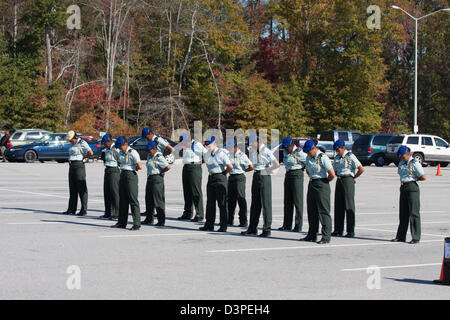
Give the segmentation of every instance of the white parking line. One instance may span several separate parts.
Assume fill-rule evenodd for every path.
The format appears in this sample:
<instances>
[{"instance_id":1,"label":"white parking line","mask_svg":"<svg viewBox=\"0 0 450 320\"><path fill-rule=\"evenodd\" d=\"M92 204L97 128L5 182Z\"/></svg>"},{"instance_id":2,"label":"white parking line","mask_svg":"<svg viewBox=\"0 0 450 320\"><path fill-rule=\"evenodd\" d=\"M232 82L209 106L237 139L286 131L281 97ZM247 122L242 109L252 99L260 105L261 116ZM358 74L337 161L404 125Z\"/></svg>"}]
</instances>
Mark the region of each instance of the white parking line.
<instances>
[{"instance_id":1,"label":"white parking line","mask_svg":"<svg viewBox=\"0 0 450 320\"><path fill-rule=\"evenodd\" d=\"M391 266L377 267L380 269L388 269L407 268L426 267L433 266L439 266L443 264L441 263L430 263L428 264L424 264L406 265ZM358 268L348 269L344 269L340 270L343 272L360 271L365 271L369 268L365 267L367 268Z\"/></svg>"},{"instance_id":2,"label":"white parking line","mask_svg":"<svg viewBox=\"0 0 450 320\"><path fill-rule=\"evenodd\" d=\"M380 226L396 226L399 224L397 223L395 224L371 224L359 225L359 227L363 227ZM422 226L424 224L446 224L450 223L450 221L437 221L435 222L421 222Z\"/></svg>"},{"instance_id":3,"label":"white parking line","mask_svg":"<svg viewBox=\"0 0 450 320\"><path fill-rule=\"evenodd\" d=\"M69 199L69 197L67 196L50 194L40 193L26 191L20 190L10 189L4 188L0 188L0 190L8 191L11 192L29 194L42 196L60 198ZM105 202L102 200L90 200L88 201L95 202Z\"/></svg>"},{"instance_id":4,"label":"white parking line","mask_svg":"<svg viewBox=\"0 0 450 320\"><path fill-rule=\"evenodd\" d=\"M395 242L391 242L375 243L359 243L353 244L331 245L320 245L308 246L286 247L259 248L237 249L213 250L205 251L208 253L220 253L243 252L247 252L268 251L291 250L308 249L323 249L332 248L351 247L374 246L398 245L401 244L406 245L403 243ZM442 240L427 240L420 243L430 243L437 242L442 243Z\"/></svg>"}]
</instances>

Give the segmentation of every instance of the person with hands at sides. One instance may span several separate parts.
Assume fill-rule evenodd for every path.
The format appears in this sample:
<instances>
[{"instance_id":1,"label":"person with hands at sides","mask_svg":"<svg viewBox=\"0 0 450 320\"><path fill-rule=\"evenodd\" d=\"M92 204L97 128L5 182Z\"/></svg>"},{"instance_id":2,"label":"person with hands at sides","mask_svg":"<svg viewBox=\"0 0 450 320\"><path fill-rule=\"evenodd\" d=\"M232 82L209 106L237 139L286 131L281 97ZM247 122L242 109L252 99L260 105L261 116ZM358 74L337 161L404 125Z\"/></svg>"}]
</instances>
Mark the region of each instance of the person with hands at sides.
<instances>
[{"instance_id":1,"label":"person with hands at sides","mask_svg":"<svg viewBox=\"0 0 450 320\"><path fill-rule=\"evenodd\" d=\"M280 164L270 149L264 145L256 134L252 134L249 138L250 158L254 166L254 171L252 185L252 196L250 212L250 223L248 229L240 234L245 235L257 235L257 229L262 210L264 223L262 233L258 236L263 237L268 237L271 235L272 217L272 181L271 176L275 170L279 168Z\"/></svg>"},{"instance_id":2,"label":"person with hands at sides","mask_svg":"<svg viewBox=\"0 0 450 320\"><path fill-rule=\"evenodd\" d=\"M355 189L356 179L362 175L364 171L364 168L354 154L346 150L345 143L341 138L334 143L334 150L337 152L333 162L333 167L336 173L337 179L335 190L335 202L334 209L335 213L334 218L334 231L331 236L343 236L344 230L344 224L345 216L347 219L347 233L345 237L352 238L355 236Z\"/></svg>"},{"instance_id":3,"label":"person with hands at sides","mask_svg":"<svg viewBox=\"0 0 450 320\"><path fill-rule=\"evenodd\" d=\"M143 168L138 152L130 147L125 137L121 136L115 141L115 148L119 150L119 161L121 172L119 186L119 195L120 199L119 204L119 219L117 224L111 227L125 229L128 221L128 211L131 206L133 225L130 230L133 231L139 230L141 226L141 220L140 207L138 197L138 176L137 172Z\"/></svg>"},{"instance_id":4,"label":"person with hands at sides","mask_svg":"<svg viewBox=\"0 0 450 320\"><path fill-rule=\"evenodd\" d=\"M306 170L309 176L310 180L307 193L307 206L309 229L307 236L300 241L316 242L319 229L319 220L322 225L322 238L317 244L326 244L330 243L331 236L332 222L330 211L330 197L331 191L329 183L335 178L335 173L330 159L322 152L318 149L313 140L307 140L303 147L303 151L307 153L306 164Z\"/></svg>"}]
</instances>

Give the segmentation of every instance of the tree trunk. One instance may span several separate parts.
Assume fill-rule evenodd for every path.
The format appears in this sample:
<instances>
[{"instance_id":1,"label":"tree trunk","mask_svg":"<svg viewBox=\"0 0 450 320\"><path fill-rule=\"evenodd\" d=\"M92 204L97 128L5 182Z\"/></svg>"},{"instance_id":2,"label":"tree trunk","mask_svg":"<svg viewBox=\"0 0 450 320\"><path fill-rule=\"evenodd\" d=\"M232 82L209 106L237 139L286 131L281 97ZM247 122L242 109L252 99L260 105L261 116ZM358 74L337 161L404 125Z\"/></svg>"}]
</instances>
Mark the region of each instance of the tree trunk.
<instances>
[{"instance_id":1,"label":"tree trunk","mask_svg":"<svg viewBox=\"0 0 450 320\"><path fill-rule=\"evenodd\" d=\"M52 85L53 79L52 71L53 73L52 58L51 36L51 29L50 27L46 27L45 32L46 52L46 63L47 83L48 85Z\"/></svg>"}]
</instances>

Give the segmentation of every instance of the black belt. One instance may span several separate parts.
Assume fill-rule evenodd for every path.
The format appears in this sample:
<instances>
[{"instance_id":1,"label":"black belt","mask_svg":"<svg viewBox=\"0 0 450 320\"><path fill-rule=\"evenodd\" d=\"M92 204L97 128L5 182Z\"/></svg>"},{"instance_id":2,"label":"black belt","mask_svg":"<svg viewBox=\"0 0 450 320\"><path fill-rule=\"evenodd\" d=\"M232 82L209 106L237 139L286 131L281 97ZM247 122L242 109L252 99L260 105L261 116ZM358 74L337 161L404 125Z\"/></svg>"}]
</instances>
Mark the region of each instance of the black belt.
<instances>
[{"instance_id":1,"label":"black belt","mask_svg":"<svg viewBox=\"0 0 450 320\"><path fill-rule=\"evenodd\" d=\"M338 176L340 175L336 176L338 177L338 179L350 178L354 178L350 175L346 176Z\"/></svg>"},{"instance_id":2,"label":"black belt","mask_svg":"<svg viewBox=\"0 0 450 320\"><path fill-rule=\"evenodd\" d=\"M230 176L234 176L245 175L244 173L241 173L237 174L230 174Z\"/></svg>"},{"instance_id":3,"label":"black belt","mask_svg":"<svg viewBox=\"0 0 450 320\"><path fill-rule=\"evenodd\" d=\"M224 172L220 172L222 173L209 173L209 176L224 175L225 175Z\"/></svg>"},{"instance_id":4,"label":"black belt","mask_svg":"<svg viewBox=\"0 0 450 320\"><path fill-rule=\"evenodd\" d=\"M290 173L293 172L300 171L304 171L304 169L295 169L291 170L287 170L286 172Z\"/></svg>"},{"instance_id":5,"label":"black belt","mask_svg":"<svg viewBox=\"0 0 450 320\"><path fill-rule=\"evenodd\" d=\"M190 163L185 163L185 165L201 165L201 162L188 162Z\"/></svg>"},{"instance_id":6,"label":"black belt","mask_svg":"<svg viewBox=\"0 0 450 320\"><path fill-rule=\"evenodd\" d=\"M81 160L69 160L69 164L76 163L83 163L83 161Z\"/></svg>"},{"instance_id":7,"label":"black belt","mask_svg":"<svg viewBox=\"0 0 450 320\"><path fill-rule=\"evenodd\" d=\"M402 186L412 183L416 183L416 181L410 181L408 182L402 182L401 185Z\"/></svg>"}]
</instances>

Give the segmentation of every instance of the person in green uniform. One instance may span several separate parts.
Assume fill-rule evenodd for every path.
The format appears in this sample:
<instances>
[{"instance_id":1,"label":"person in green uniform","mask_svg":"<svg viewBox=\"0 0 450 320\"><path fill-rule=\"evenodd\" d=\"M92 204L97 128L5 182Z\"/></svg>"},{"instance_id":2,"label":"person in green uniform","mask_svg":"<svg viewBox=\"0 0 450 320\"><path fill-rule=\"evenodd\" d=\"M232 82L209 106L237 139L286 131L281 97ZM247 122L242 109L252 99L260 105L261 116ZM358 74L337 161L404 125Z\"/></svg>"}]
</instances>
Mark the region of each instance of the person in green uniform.
<instances>
[{"instance_id":1,"label":"person in green uniform","mask_svg":"<svg viewBox=\"0 0 450 320\"><path fill-rule=\"evenodd\" d=\"M88 193L84 160L92 156L93 152L86 141L82 140L74 131L69 131L65 139L70 142L71 146L69 149L69 162L70 166L69 171L69 184L70 196L68 210L63 214L75 214L77 209L78 196L80 197L81 205L80 212L76 215L83 216L87 215Z\"/></svg>"},{"instance_id":2,"label":"person in green uniform","mask_svg":"<svg viewBox=\"0 0 450 320\"><path fill-rule=\"evenodd\" d=\"M119 205L119 219L117 224L111 227L125 229L127 225L129 206L131 209L133 220L133 226L130 230L134 231L140 229L141 225L140 207L138 197L138 178L137 171L142 170L142 165L140 157L137 151L133 149L129 146L125 137L122 136L116 139L115 148L119 150L119 163L121 170L119 186L119 194L120 198Z\"/></svg>"},{"instance_id":3,"label":"person in green uniform","mask_svg":"<svg viewBox=\"0 0 450 320\"><path fill-rule=\"evenodd\" d=\"M295 146L294 141L289 136L283 139L281 147L285 150L283 151L284 155L283 160L286 171L284 183L284 214L283 225L278 229L282 231L292 230L293 232L301 232L303 223L303 196L304 174L306 157L305 153ZM294 205L295 207L295 224L293 230L292 228Z\"/></svg>"},{"instance_id":4,"label":"person in green uniform","mask_svg":"<svg viewBox=\"0 0 450 320\"><path fill-rule=\"evenodd\" d=\"M119 192L120 170L118 166L119 151L114 147L111 135L105 134L102 139L102 143L105 147L104 153L103 153L105 169L104 178L104 182L103 187L104 195L105 213L102 218L114 220L118 219L119 215Z\"/></svg>"},{"instance_id":5,"label":"person in green uniform","mask_svg":"<svg viewBox=\"0 0 450 320\"><path fill-rule=\"evenodd\" d=\"M405 242L409 223L410 225L412 240L408 243L412 244L416 244L420 242L421 236L420 200L420 189L417 181L425 181L426 177L422 166L419 162L415 161L411 155L411 150L405 146L401 146L398 151L397 154L400 159L398 167L398 173L400 177L401 184L400 191L399 225L396 238L391 241L396 242Z\"/></svg>"},{"instance_id":6,"label":"person in green uniform","mask_svg":"<svg viewBox=\"0 0 450 320\"><path fill-rule=\"evenodd\" d=\"M313 140L307 140L303 147L303 151L307 153L306 164L306 170L310 178L307 195L307 206L309 229L307 236L299 240L303 241L316 242L319 229L319 220L322 225L322 238L317 244L325 244L330 243L331 236L332 222L330 214L330 195L331 191L329 183L334 179L335 173L330 159L318 149Z\"/></svg>"},{"instance_id":7,"label":"person in green uniform","mask_svg":"<svg viewBox=\"0 0 450 320\"><path fill-rule=\"evenodd\" d=\"M336 156L333 162L333 166L336 173L337 179L335 191L334 220L334 230L331 236L343 236L344 230L344 222L346 216L347 218L347 233L345 237L352 239L355 235L355 189L356 179L363 174L364 168L354 154L346 150L345 143L341 138L334 143L334 149L336 152Z\"/></svg>"},{"instance_id":8,"label":"person in green uniform","mask_svg":"<svg viewBox=\"0 0 450 320\"><path fill-rule=\"evenodd\" d=\"M165 210L165 197L164 174L171 169L170 165L163 155L157 150L157 145L154 141L150 141L147 146L148 156L146 165L147 167L147 176L146 193L145 195L147 216L143 223L150 225L154 222L153 215L156 208L158 222L155 226L164 226L166 217Z\"/></svg>"},{"instance_id":9,"label":"person in green uniform","mask_svg":"<svg viewBox=\"0 0 450 320\"><path fill-rule=\"evenodd\" d=\"M228 152L230 160L233 167L228 180L228 226L233 226L236 206L239 204L239 220L240 222L239 227L248 227L246 192L246 177L245 173L253 171L253 165L245 153L241 151L238 147L237 141L234 139L227 141L226 148Z\"/></svg>"},{"instance_id":10,"label":"person in green uniform","mask_svg":"<svg viewBox=\"0 0 450 320\"><path fill-rule=\"evenodd\" d=\"M164 157L166 157L174 152L174 148L168 143L168 141L161 137L155 134L152 129L148 128L144 128L142 131L142 138L145 138L148 142L153 141L157 144L158 151L163 154Z\"/></svg>"},{"instance_id":11,"label":"person in green uniform","mask_svg":"<svg viewBox=\"0 0 450 320\"><path fill-rule=\"evenodd\" d=\"M263 144L256 135L251 135L249 141L251 161L254 165L254 172L252 184L252 199L250 211L250 223L248 229L241 234L246 235L256 235L262 209L264 223L263 230L259 237L268 237L271 235L272 217L272 184L271 175L275 169L279 168L280 164L272 153L270 149Z\"/></svg>"},{"instance_id":12,"label":"person in green uniform","mask_svg":"<svg viewBox=\"0 0 450 320\"><path fill-rule=\"evenodd\" d=\"M227 206L227 175L233 168L230 160L225 150L218 148L214 137L212 137L204 143L208 147L208 151L205 162L209 173L207 188L206 220L204 226L199 229L202 231L214 231L214 225L216 217L216 201L220 211L220 227L217 232L226 232L227 230L228 217Z\"/></svg>"},{"instance_id":13,"label":"person in green uniform","mask_svg":"<svg viewBox=\"0 0 450 320\"><path fill-rule=\"evenodd\" d=\"M184 202L184 211L182 216L178 217L178 220L190 220L193 222L202 222L204 218L202 183L202 166L203 158L208 151L203 145L203 144L195 140L189 140L189 136L187 134L183 134L180 138L180 143L183 143L184 147L183 152L183 162L184 164L182 174L182 179ZM195 208L195 217L193 217L193 208Z\"/></svg>"}]
</instances>

